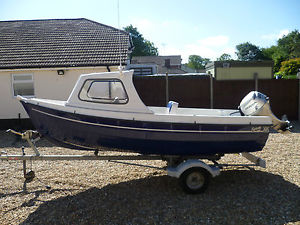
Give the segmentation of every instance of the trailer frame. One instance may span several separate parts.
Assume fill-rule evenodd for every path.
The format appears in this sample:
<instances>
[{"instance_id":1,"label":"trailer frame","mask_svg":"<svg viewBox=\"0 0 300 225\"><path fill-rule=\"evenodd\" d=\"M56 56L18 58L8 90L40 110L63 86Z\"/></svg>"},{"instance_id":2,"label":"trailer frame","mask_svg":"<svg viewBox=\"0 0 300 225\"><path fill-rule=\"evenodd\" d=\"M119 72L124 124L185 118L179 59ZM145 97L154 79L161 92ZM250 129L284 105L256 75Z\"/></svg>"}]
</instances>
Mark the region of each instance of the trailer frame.
<instances>
[{"instance_id":1,"label":"trailer frame","mask_svg":"<svg viewBox=\"0 0 300 225\"><path fill-rule=\"evenodd\" d=\"M40 153L35 143L41 139L37 131L27 130L22 133L10 129L6 131L21 136L22 140L26 140L30 147L34 152L36 154L26 155L25 151L25 147L22 147L22 155L10 155L5 152L0 152L0 160L5 161L23 161L23 172L25 180L23 187L23 191L26 192L26 184L31 182L35 177L35 173L32 169L27 173L27 168L26 161L40 161L81 160L99 160L111 162L157 169L162 170L166 170L168 175L172 177L178 178L181 185L184 191L190 194L196 194L204 192L208 185L210 179L219 175L221 170L226 167L236 166L247 167L258 166L266 168L266 162L262 159L250 153L246 152L240 153L241 156L253 163L251 164L220 164L217 162L224 154L207 155L185 156L163 155L100 155L98 150L94 151L94 155L44 155ZM161 160L167 162L167 166L163 168L141 164L125 162L123 161L135 161L138 160ZM208 164L202 159L206 159L212 162L214 164ZM50 186L46 185L47 190L51 188Z\"/></svg>"}]
</instances>

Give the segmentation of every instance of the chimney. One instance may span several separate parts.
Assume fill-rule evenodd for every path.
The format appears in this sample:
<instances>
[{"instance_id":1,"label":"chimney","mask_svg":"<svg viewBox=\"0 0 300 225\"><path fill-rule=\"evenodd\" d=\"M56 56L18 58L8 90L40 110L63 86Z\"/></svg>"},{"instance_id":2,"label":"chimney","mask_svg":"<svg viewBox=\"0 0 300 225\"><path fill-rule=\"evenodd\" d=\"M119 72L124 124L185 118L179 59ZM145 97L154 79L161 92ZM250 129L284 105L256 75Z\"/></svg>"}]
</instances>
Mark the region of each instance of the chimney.
<instances>
[{"instance_id":1,"label":"chimney","mask_svg":"<svg viewBox=\"0 0 300 225\"><path fill-rule=\"evenodd\" d=\"M170 68L171 67L170 63L170 59L165 59L165 67Z\"/></svg>"}]
</instances>

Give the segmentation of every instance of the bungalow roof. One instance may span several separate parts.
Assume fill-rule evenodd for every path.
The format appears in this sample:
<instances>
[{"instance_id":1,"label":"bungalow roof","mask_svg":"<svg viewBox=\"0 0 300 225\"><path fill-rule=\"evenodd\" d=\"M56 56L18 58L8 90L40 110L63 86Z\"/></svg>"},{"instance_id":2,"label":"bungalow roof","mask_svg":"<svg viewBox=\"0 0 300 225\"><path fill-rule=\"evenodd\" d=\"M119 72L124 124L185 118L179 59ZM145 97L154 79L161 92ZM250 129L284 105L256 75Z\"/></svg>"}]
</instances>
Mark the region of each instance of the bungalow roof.
<instances>
[{"instance_id":1,"label":"bungalow roof","mask_svg":"<svg viewBox=\"0 0 300 225\"><path fill-rule=\"evenodd\" d=\"M37 20L0 21L0 69L35 68L68 67L104 66L117 65L121 62L124 65L133 46L129 34L124 31L96 22L83 18L78 19L59 19Z\"/></svg>"}]
</instances>

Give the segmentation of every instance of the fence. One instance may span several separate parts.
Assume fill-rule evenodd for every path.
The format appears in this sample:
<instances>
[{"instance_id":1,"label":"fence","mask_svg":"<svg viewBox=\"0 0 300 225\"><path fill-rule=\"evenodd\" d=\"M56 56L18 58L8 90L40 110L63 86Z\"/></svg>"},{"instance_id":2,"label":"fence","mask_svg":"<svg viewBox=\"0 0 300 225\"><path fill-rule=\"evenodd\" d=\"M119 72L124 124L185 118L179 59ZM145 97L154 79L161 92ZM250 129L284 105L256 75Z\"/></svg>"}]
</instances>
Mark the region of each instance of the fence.
<instances>
[{"instance_id":1,"label":"fence","mask_svg":"<svg viewBox=\"0 0 300 225\"><path fill-rule=\"evenodd\" d=\"M298 120L299 100L299 80L270 79L268 80L258 80L258 90L270 97L270 102L273 113L280 118L282 115L286 114L290 120ZM207 76L169 76L169 99L172 100L177 101L181 107L192 107L209 108L211 107L210 96L210 78ZM213 108L236 109L243 97L251 91L255 89L255 80L241 80L219 81L213 80ZM166 80L164 76L134 76L134 82L135 86L141 98L146 105L153 106L166 106Z\"/></svg>"}]
</instances>

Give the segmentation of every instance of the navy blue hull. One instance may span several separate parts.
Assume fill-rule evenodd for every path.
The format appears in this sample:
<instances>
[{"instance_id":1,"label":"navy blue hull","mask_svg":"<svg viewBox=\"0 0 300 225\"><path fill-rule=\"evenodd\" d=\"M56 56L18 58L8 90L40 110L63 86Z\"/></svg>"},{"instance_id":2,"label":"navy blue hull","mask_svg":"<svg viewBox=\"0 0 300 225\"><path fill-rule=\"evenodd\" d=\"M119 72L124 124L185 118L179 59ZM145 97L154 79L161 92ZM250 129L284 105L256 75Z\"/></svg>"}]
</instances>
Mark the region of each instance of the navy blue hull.
<instances>
[{"instance_id":1,"label":"navy blue hull","mask_svg":"<svg viewBox=\"0 0 300 225\"><path fill-rule=\"evenodd\" d=\"M36 129L40 133L52 142L69 148L90 150L101 149L101 147L105 147L119 151L129 151L144 154L169 155L210 155L217 154L260 151L264 146L269 134L265 126L255 126L256 132L253 132L253 126L249 125L221 125L187 124L141 121L113 119L89 116L65 112L26 103L22 102Z\"/></svg>"}]
</instances>

